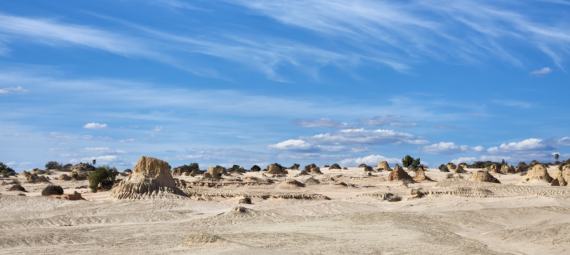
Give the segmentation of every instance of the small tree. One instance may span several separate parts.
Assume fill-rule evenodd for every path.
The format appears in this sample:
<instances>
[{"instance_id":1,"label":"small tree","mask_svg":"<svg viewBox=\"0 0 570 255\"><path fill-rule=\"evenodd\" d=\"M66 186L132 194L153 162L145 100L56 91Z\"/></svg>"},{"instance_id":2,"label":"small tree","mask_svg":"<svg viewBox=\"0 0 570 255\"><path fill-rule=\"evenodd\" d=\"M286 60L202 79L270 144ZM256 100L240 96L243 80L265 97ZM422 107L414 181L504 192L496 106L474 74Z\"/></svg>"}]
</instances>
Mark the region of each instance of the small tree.
<instances>
[{"instance_id":1,"label":"small tree","mask_svg":"<svg viewBox=\"0 0 570 255\"><path fill-rule=\"evenodd\" d=\"M97 164L96 163L96 159L93 159L92 162L93 165Z\"/></svg>"},{"instance_id":2,"label":"small tree","mask_svg":"<svg viewBox=\"0 0 570 255\"><path fill-rule=\"evenodd\" d=\"M411 166L414 160L414 158L409 155L406 155L402 160L403 165L404 167L408 167Z\"/></svg>"},{"instance_id":3,"label":"small tree","mask_svg":"<svg viewBox=\"0 0 570 255\"><path fill-rule=\"evenodd\" d=\"M251 167L251 171L261 171L261 169L258 165L254 165Z\"/></svg>"},{"instance_id":4,"label":"small tree","mask_svg":"<svg viewBox=\"0 0 570 255\"><path fill-rule=\"evenodd\" d=\"M418 159L413 160L411 165L413 169L416 169L419 165L420 167L421 163L420 158L416 158Z\"/></svg>"},{"instance_id":5,"label":"small tree","mask_svg":"<svg viewBox=\"0 0 570 255\"><path fill-rule=\"evenodd\" d=\"M291 169L295 169L298 170L300 166L300 164L294 163L292 167L291 168Z\"/></svg>"},{"instance_id":6,"label":"small tree","mask_svg":"<svg viewBox=\"0 0 570 255\"><path fill-rule=\"evenodd\" d=\"M88 176L89 184L90 189L95 193L96 193L99 185L105 182L114 182L116 177L118 173L117 169L114 167L110 167L106 165L102 165L104 166L97 167L93 173L92 173Z\"/></svg>"},{"instance_id":7,"label":"small tree","mask_svg":"<svg viewBox=\"0 0 570 255\"><path fill-rule=\"evenodd\" d=\"M60 170L63 166L62 164L55 161L49 161L45 166L46 169L55 169Z\"/></svg>"},{"instance_id":8,"label":"small tree","mask_svg":"<svg viewBox=\"0 0 570 255\"><path fill-rule=\"evenodd\" d=\"M233 165L231 169L232 173L234 171L236 171L241 167L238 165Z\"/></svg>"},{"instance_id":9,"label":"small tree","mask_svg":"<svg viewBox=\"0 0 570 255\"><path fill-rule=\"evenodd\" d=\"M555 157L555 161L558 161L560 155L557 153L553 156Z\"/></svg>"},{"instance_id":10,"label":"small tree","mask_svg":"<svg viewBox=\"0 0 570 255\"><path fill-rule=\"evenodd\" d=\"M197 163L192 163L188 166L192 169L199 170L199 164Z\"/></svg>"}]
</instances>

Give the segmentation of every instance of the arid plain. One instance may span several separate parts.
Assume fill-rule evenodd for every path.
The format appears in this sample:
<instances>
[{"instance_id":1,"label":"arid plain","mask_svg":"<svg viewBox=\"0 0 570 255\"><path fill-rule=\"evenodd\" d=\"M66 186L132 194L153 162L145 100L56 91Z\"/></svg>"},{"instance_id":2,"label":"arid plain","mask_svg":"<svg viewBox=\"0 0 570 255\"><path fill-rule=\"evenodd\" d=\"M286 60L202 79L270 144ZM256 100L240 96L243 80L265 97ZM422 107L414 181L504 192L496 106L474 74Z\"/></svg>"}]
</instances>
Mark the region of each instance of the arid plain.
<instances>
[{"instance_id":1,"label":"arid plain","mask_svg":"<svg viewBox=\"0 0 570 255\"><path fill-rule=\"evenodd\" d=\"M0 253L5 254L570 254L570 186L555 186L541 178L525 180L540 171L533 168L523 173L506 173L467 168L456 173L424 168L423 174L390 165L390 169L353 167L342 169L321 168L304 170L280 169L281 173L271 173L274 169L259 172L222 170L217 176L208 175L212 171L171 175L174 171L166 170L163 161L143 157L132 172L121 174L111 190L94 193L88 190L88 180L63 180L60 176L69 172L51 171L37 176L48 176L50 183L27 183L25 174L3 179L0 188ZM40 195L48 185L60 185L66 194L81 193L82 200L69 200ZM547 166L547 174L554 179L564 179L565 175L555 166ZM8 191L15 178L26 191ZM487 180L489 174L501 183ZM478 174L484 175L484 179L472 177Z\"/></svg>"}]
</instances>

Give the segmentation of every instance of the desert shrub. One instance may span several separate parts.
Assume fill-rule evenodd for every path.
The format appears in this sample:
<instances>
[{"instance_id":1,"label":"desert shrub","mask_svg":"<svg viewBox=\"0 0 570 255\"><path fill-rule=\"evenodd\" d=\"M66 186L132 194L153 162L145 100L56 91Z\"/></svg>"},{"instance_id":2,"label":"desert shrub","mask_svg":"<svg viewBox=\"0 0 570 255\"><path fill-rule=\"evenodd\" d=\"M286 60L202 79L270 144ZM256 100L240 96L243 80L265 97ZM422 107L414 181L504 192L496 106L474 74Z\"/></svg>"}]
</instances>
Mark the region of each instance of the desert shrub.
<instances>
[{"instance_id":1,"label":"desert shrub","mask_svg":"<svg viewBox=\"0 0 570 255\"><path fill-rule=\"evenodd\" d=\"M56 195L60 195L64 194L63 188L60 186L52 185L50 185L48 186L42 190L41 195L44 196Z\"/></svg>"},{"instance_id":2,"label":"desert shrub","mask_svg":"<svg viewBox=\"0 0 570 255\"><path fill-rule=\"evenodd\" d=\"M3 170L0 172L3 177L7 177L8 175L8 171L7 170Z\"/></svg>"},{"instance_id":3,"label":"desert shrub","mask_svg":"<svg viewBox=\"0 0 570 255\"><path fill-rule=\"evenodd\" d=\"M261 169L258 165L254 165L251 167L251 171L261 171Z\"/></svg>"},{"instance_id":4,"label":"desert shrub","mask_svg":"<svg viewBox=\"0 0 570 255\"><path fill-rule=\"evenodd\" d=\"M59 170L63 168L63 165L62 164L55 161L49 161L45 166L46 169L55 169Z\"/></svg>"},{"instance_id":5,"label":"desert shrub","mask_svg":"<svg viewBox=\"0 0 570 255\"><path fill-rule=\"evenodd\" d=\"M447 166L445 164L441 164L439 167L439 170L441 170L445 167Z\"/></svg>"},{"instance_id":6,"label":"desert shrub","mask_svg":"<svg viewBox=\"0 0 570 255\"><path fill-rule=\"evenodd\" d=\"M90 189L95 193L96 192L99 185L100 184L105 184L109 182L113 183L118 173L117 169L114 167L110 167L106 165L102 166L100 166L95 169L95 171L88 176L89 184Z\"/></svg>"},{"instance_id":7,"label":"desert shrub","mask_svg":"<svg viewBox=\"0 0 570 255\"><path fill-rule=\"evenodd\" d=\"M11 173L15 173L15 171L7 165L1 162L0 163L0 171L2 174L5 170L6 171L6 175L10 174Z\"/></svg>"},{"instance_id":8,"label":"desert shrub","mask_svg":"<svg viewBox=\"0 0 570 255\"><path fill-rule=\"evenodd\" d=\"M199 169L199 164L197 163L192 163L188 166L192 169L199 170L200 168Z\"/></svg>"},{"instance_id":9,"label":"desert shrub","mask_svg":"<svg viewBox=\"0 0 570 255\"><path fill-rule=\"evenodd\" d=\"M402 157L402 162L404 167L408 167L411 166L414 161L414 158L409 155L406 155L403 159Z\"/></svg>"},{"instance_id":10,"label":"desert shrub","mask_svg":"<svg viewBox=\"0 0 570 255\"><path fill-rule=\"evenodd\" d=\"M392 197L392 198L387 201L389 202L398 202L402 200L402 197L398 196L396 196Z\"/></svg>"},{"instance_id":11,"label":"desert shrub","mask_svg":"<svg viewBox=\"0 0 570 255\"><path fill-rule=\"evenodd\" d=\"M498 164L500 168L501 163L489 161L476 161L475 163L474 161L470 168L488 168L492 165L494 164Z\"/></svg>"},{"instance_id":12,"label":"desert shrub","mask_svg":"<svg viewBox=\"0 0 570 255\"><path fill-rule=\"evenodd\" d=\"M71 177L77 179L78 175L78 173L77 172L73 172L71 175Z\"/></svg>"},{"instance_id":13,"label":"desert shrub","mask_svg":"<svg viewBox=\"0 0 570 255\"><path fill-rule=\"evenodd\" d=\"M367 165L363 163L359 165L359 168L362 168L367 166Z\"/></svg>"},{"instance_id":14,"label":"desert shrub","mask_svg":"<svg viewBox=\"0 0 570 255\"><path fill-rule=\"evenodd\" d=\"M324 165L325 169L327 167L330 167L330 165Z\"/></svg>"},{"instance_id":15,"label":"desert shrub","mask_svg":"<svg viewBox=\"0 0 570 255\"><path fill-rule=\"evenodd\" d=\"M293 165L291 168L292 169L298 170L300 166L301 165L296 163L294 164Z\"/></svg>"},{"instance_id":16,"label":"desert shrub","mask_svg":"<svg viewBox=\"0 0 570 255\"><path fill-rule=\"evenodd\" d=\"M232 167L228 169L229 172L233 172L238 170L240 167L239 165L233 165Z\"/></svg>"}]
</instances>

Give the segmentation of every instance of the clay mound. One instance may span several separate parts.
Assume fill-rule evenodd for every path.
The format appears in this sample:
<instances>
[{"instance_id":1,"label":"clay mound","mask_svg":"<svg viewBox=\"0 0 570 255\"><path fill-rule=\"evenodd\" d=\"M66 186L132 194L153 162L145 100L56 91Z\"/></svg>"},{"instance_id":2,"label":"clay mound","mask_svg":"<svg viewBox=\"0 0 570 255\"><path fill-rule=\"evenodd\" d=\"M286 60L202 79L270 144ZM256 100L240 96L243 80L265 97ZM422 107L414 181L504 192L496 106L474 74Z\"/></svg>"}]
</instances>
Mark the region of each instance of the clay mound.
<instances>
[{"instance_id":1,"label":"clay mound","mask_svg":"<svg viewBox=\"0 0 570 255\"><path fill-rule=\"evenodd\" d=\"M213 167L209 167L207 171L204 174L204 178L206 179L219 180L221 176L222 173L219 171L220 169Z\"/></svg>"},{"instance_id":2,"label":"clay mound","mask_svg":"<svg viewBox=\"0 0 570 255\"><path fill-rule=\"evenodd\" d=\"M182 198L186 196L179 188L177 188L169 170L169 165L167 162L150 157L142 156L137 163L132 173L111 190L109 197L116 199L141 199L164 198Z\"/></svg>"},{"instance_id":3,"label":"clay mound","mask_svg":"<svg viewBox=\"0 0 570 255\"><path fill-rule=\"evenodd\" d=\"M228 241L217 236L203 233L195 233L197 234L192 234L188 236L184 242L181 245L177 246L181 248L186 247L190 247L199 246L207 244L226 244L229 242Z\"/></svg>"},{"instance_id":4,"label":"clay mound","mask_svg":"<svg viewBox=\"0 0 570 255\"><path fill-rule=\"evenodd\" d=\"M34 174L29 174L31 175L27 176L27 180L24 182L25 184L40 183L50 183L49 178L44 176L38 176Z\"/></svg>"},{"instance_id":5,"label":"clay mound","mask_svg":"<svg viewBox=\"0 0 570 255\"><path fill-rule=\"evenodd\" d=\"M501 173L501 166L497 164L492 164L494 165L489 166L488 171L492 173Z\"/></svg>"},{"instance_id":6,"label":"clay mound","mask_svg":"<svg viewBox=\"0 0 570 255\"><path fill-rule=\"evenodd\" d=\"M500 181L486 171L480 170L475 172L474 172L470 179L472 181L483 182L500 183Z\"/></svg>"},{"instance_id":7,"label":"clay mound","mask_svg":"<svg viewBox=\"0 0 570 255\"><path fill-rule=\"evenodd\" d=\"M389 166L388 162L386 161L381 161L378 163L377 170L378 171L392 171L392 170Z\"/></svg>"},{"instance_id":8,"label":"clay mound","mask_svg":"<svg viewBox=\"0 0 570 255\"><path fill-rule=\"evenodd\" d=\"M277 186L280 188L296 188L303 187L306 186L302 183L296 180L292 179L288 179Z\"/></svg>"},{"instance_id":9,"label":"clay mound","mask_svg":"<svg viewBox=\"0 0 570 255\"><path fill-rule=\"evenodd\" d=\"M341 170L342 168L336 163L332 165L328 168L331 169L336 169Z\"/></svg>"},{"instance_id":10,"label":"clay mound","mask_svg":"<svg viewBox=\"0 0 570 255\"><path fill-rule=\"evenodd\" d=\"M388 177L388 181L401 180L408 179L412 179L412 178L403 168L398 165L396 165L394 169L389 175Z\"/></svg>"},{"instance_id":11,"label":"clay mound","mask_svg":"<svg viewBox=\"0 0 570 255\"><path fill-rule=\"evenodd\" d=\"M319 174L323 174L320 169L321 168L314 166L316 167L312 167L309 173L309 174L314 175Z\"/></svg>"},{"instance_id":12,"label":"clay mound","mask_svg":"<svg viewBox=\"0 0 570 255\"><path fill-rule=\"evenodd\" d=\"M316 179L312 177L310 178L309 178L306 180L305 180L304 184L307 185L317 185L321 183Z\"/></svg>"},{"instance_id":13,"label":"clay mound","mask_svg":"<svg viewBox=\"0 0 570 255\"><path fill-rule=\"evenodd\" d=\"M514 166L511 165L509 166L506 165L502 167L501 170L503 173L512 174L516 173L516 168L515 170Z\"/></svg>"},{"instance_id":14,"label":"clay mound","mask_svg":"<svg viewBox=\"0 0 570 255\"><path fill-rule=\"evenodd\" d=\"M549 183L552 183L553 178L549 175L545 167L539 164L535 164L532 168L523 178L522 182L528 182L538 180L545 181Z\"/></svg>"},{"instance_id":15,"label":"clay mound","mask_svg":"<svg viewBox=\"0 0 570 255\"><path fill-rule=\"evenodd\" d=\"M466 172L462 166L458 166L455 170L454 172L457 173L466 173L467 171Z\"/></svg>"},{"instance_id":16,"label":"clay mound","mask_svg":"<svg viewBox=\"0 0 570 255\"><path fill-rule=\"evenodd\" d=\"M30 175L30 173L29 173L24 170L23 171L20 175L19 173L19 176L24 177L26 177Z\"/></svg>"},{"instance_id":17,"label":"clay mound","mask_svg":"<svg viewBox=\"0 0 570 255\"><path fill-rule=\"evenodd\" d=\"M269 165L267 172L269 174L286 174L286 173L281 165L277 164L273 164Z\"/></svg>"},{"instance_id":18,"label":"clay mound","mask_svg":"<svg viewBox=\"0 0 570 255\"><path fill-rule=\"evenodd\" d=\"M76 191L75 190L73 194L62 194L60 198L64 200L85 200L81 195L81 194Z\"/></svg>"},{"instance_id":19,"label":"clay mound","mask_svg":"<svg viewBox=\"0 0 570 255\"><path fill-rule=\"evenodd\" d=\"M17 191L28 192L25 189L25 188L18 184L12 186L6 191Z\"/></svg>"},{"instance_id":20,"label":"clay mound","mask_svg":"<svg viewBox=\"0 0 570 255\"><path fill-rule=\"evenodd\" d=\"M416 170L416 174L413 178L414 181L419 182L433 181L433 180L426 176L424 171L423 168L424 167L419 167L417 171Z\"/></svg>"},{"instance_id":21,"label":"clay mound","mask_svg":"<svg viewBox=\"0 0 570 255\"><path fill-rule=\"evenodd\" d=\"M61 181L69 181L73 178L71 177L66 174L61 174L63 175L59 176L58 180Z\"/></svg>"},{"instance_id":22,"label":"clay mound","mask_svg":"<svg viewBox=\"0 0 570 255\"><path fill-rule=\"evenodd\" d=\"M34 174L38 175L42 174L46 174L48 172L45 170L35 169L29 172L32 174Z\"/></svg>"},{"instance_id":23,"label":"clay mound","mask_svg":"<svg viewBox=\"0 0 570 255\"><path fill-rule=\"evenodd\" d=\"M464 169L468 168L468 165L465 163L461 163L457 166L460 167L462 167Z\"/></svg>"},{"instance_id":24,"label":"clay mound","mask_svg":"<svg viewBox=\"0 0 570 255\"><path fill-rule=\"evenodd\" d=\"M72 172L77 172L77 173L89 171L94 171L95 169L95 167L89 164L85 163L79 163L71 168Z\"/></svg>"},{"instance_id":25,"label":"clay mound","mask_svg":"<svg viewBox=\"0 0 570 255\"><path fill-rule=\"evenodd\" d=\"M451 170L454 170L458 167L453 163L448 163L447 166L447 168Z\"/></svg>"},{"instance_id":26,"label":"clay mound","mask_svg":"<svg viewBox=\"0 0 570 255\"><path fill-rule=\"evenodd\" d=\"M306 172L308 171L303 170L301 171L300 172L297 176L303 176L308 175L310 174Z\"/></svg>"}]
</instances>

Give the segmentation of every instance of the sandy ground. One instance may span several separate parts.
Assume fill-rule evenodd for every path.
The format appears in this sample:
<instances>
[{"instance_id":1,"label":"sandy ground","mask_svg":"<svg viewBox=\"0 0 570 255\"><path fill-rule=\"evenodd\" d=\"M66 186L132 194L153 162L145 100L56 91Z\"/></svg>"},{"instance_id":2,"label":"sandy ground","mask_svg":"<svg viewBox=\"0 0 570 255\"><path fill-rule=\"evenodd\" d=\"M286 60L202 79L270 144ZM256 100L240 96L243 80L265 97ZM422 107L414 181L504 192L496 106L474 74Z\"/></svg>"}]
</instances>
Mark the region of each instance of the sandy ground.
<instances>
[{"instance_id":1,"label":"sandy ground","mask_svg":"<svg viewBox=\"0 0 570 255\"><path fill-rule=\"evenodd\" d=\"M222 187L225 192L267 191L272 192L301 192L323 194L331 199L299 199L253 198L253 204L238 205L239 197L214 197L205 202L189 199L129 201L114 201L107 198L109 192L92 193L86 189L75 189L87 185L87 181L75 182L54 180L60 173L50 175L53 184L61 185L66 193L81 192L86 201L69 201L40 197L41 190L48 184L23 184L28 192L6 192L7 186L0 186L0 254L328 254L570 254L570 191L570 187L552 187L540 182L522 184L520 174L494 174L503 184L469 183L470 173L463 174L464 179L459 182L447 183L447 174L435 169L426 170L427 176L439 182L412 183L407 186L401 181L387 182L388 172L375 173L366 178L361 167L347 170L330 170L323 168L323 175L314 176L322 184L302 187L289 187L283 184L284 178L274 178L275 184L249 187ZM412 189L421 188L428 189L453 190L447 194L426 196L420 199L408 200ZM487 197L452 191L458 187L476 187L490 193ZM387 193L402 196L403 202L390 202L372 194ZM294 177L299 171L289 170L288 177L302 182L311 176ZM253 176L261 177L262 173L248 173L238 177ZM195 181L196 177L176 177L188 181ZM238 206L244 207L241 212L231 209ZM349 186L332 185L341 181ZM205 190L215 191L220 189L210 188ZM27 196L16 196L21 193Z\"/></svg>"}]
</instances>

